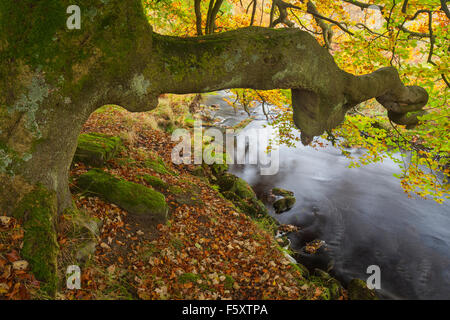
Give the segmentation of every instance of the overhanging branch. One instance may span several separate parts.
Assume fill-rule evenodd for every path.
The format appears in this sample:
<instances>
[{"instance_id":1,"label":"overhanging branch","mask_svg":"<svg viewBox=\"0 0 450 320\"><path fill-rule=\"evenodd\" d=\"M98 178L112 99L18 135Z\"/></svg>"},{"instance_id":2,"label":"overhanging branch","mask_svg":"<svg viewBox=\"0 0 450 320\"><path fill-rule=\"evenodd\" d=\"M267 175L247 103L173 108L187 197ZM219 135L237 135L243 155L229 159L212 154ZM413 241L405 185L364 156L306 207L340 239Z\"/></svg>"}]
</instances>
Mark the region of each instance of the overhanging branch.
<instances>
[{"instance_id":1,"label":"overhanging branch","mask_svg":"<svg viewBox=\"0 0 450 320\"><path fill-rule=\"evenodd\" d=\"M148 77L153 85L152 89L156 94L167 93L188 93L207 92L235 88L247 88L260 90L281 89L292 89L292 99L295 125L302 130L302 139L304 143L309 143L313 137L333 128L342 122L347 111L355 105L375 97L389 112L389 117L398 124L417 124L417 116L428 101L428 96L425 90L417 86L407 87L403 85L395 68L384 68L363 76L355 76L339 69L331 55L308 33L294 29L271 29L256 27L251 27L223 33L194 38L178 38L154 34L153 38L154 58L151 67L146 68Z\"/></svg>"}]
</instances>

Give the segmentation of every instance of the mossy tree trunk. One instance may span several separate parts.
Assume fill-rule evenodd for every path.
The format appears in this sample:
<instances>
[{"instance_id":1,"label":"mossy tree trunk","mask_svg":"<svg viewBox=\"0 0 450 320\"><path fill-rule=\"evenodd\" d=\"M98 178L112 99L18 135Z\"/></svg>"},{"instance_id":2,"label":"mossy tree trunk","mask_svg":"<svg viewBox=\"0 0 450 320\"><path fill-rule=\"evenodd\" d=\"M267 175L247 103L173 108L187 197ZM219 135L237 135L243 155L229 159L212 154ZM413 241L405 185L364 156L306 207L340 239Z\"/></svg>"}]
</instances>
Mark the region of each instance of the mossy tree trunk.
<instances>
[{"instance_id":1,"label":"mossy tree trunk","mask_svg":"<svg viewBox=\"0 0 450 320\"><path fill-rule=\"evenodd\" d=\"M66 27L67 9L73 2L68 0L19 1L3 0L0 5L0 211L9 214L18 213L28 221L41 219L42 214L50 215L49 220L54 224L57 215L72 205L68 184L68 172L76 146L77 137L83 124L94 110L108 103L118 104L132 111L147 111L156 107L159 95L165 93L199 93L231 88L251 88L258 89L291 88L292 92L295 124L302 130L302 141L307 144L314 137L338 125L343 120L346 110L363 101L375 97L389 110L390 116L395 122L413 124L416 120L416 111L420 111L427 101L427 93L421 87L404 87L395 68L385 68L366 76L354 76L339 69L326 49L321 47L310 34L295 29L279 30L254 27L218 34L186 39L160 35L153 32L144 15L140 0L81 0L77 2L81 9L81 30L70 30ZM43 190L48 193L53 210L39 210L32 204L24 208L33 194L42 195Z\"/></svg>"}]
</instances>

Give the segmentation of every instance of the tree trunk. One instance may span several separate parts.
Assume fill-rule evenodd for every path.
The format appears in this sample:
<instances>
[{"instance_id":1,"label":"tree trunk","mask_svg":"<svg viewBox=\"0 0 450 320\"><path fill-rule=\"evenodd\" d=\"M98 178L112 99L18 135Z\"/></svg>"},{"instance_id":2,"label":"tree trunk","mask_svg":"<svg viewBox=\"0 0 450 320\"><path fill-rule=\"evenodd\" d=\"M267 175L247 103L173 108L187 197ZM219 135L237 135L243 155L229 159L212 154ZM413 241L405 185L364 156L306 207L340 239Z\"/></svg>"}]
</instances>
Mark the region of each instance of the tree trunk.
<instances>
[{"instance_id":1,"label":"tree trunk","mask_svg":"<svg viewBox=\"0 0 450 320\"><path fill-rule=\"evenodd\" d=\"M71 207L71 198L68 186L68 172L76 146L77 137L83 124L95 109L109 103L121 105L131 111L147 111L156 107L158 96L164 93L197 93L233 88L249 88L262 90L280 88L292 88L294 123L302 130L302 141L307 144L313 137L339 125L348 109L361 102L375 97L387 108L395 121L411 120L409 112L420 110L427 101L427 93L420 87L404 87L395 68L382 69L370 75L357 77L340 70L327 50L321 47L312 36L296 29L278 30L254 27L224 33L193 38L179 38L155 34L148 24L139 0L130 1L114 0L107 1L91 0L76 1L82 10L81 30L68 30L66 25L68 0L23 1L3 0L0 6L0 211L24 219L26 233L25 253L38 277L51 284L49 292L54 292L57 247L54 229L57 214Z\"/></svg>"}]
</instances>

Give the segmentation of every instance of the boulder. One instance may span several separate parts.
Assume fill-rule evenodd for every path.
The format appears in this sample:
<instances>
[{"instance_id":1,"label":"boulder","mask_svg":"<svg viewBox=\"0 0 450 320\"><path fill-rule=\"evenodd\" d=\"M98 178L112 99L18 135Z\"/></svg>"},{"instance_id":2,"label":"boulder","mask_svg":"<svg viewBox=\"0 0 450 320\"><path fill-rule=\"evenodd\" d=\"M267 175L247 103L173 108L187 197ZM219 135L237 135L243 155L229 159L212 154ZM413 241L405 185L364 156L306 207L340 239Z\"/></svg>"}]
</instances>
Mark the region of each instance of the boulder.
<instances>
[{"instance_id":1,"label":"boulder","mask_svg":"<svg viewBox=\"0 0 450 320\"><path fill-rule=\"evenodd\" d=\"M204 168L202 166L198 165L199 166L195 166L193 170L192 168L191 174L198 177L205 177L206 175Z\"/></svg>"},{"instance_id":2,"label":"boulder","mask_svg":"<svg viewBox=\"0 0 450 320\"><path fill-rule=\"evenodd\" d=\"M376 300L380 299L377 296L375 291L368 288L366 284L367 283L360 279L352 279L349 284L348 287L348 295L350 300Z\"/></svg>"},{"instance_id":3,"label":"boulder","mask_svg":"<svg viewBox=\"0 0 450 320\"><path fill-rule=\"evenodd\" d=\"M258 199L255 193L248 183L244 180L232 174L228 173L225 173L218 177L217 183L221 192L224 197L232 202L238 208L244 213L255 218L267 215L268 211L266 207L263 202Z\"/></svg>"},{"instance_id":4,"label":"boulder","mask_svg":"<svg viewBox=\"0 0 450 320\"><path fill-rule=\"evenodd\" d=\"M142 176L142 179L154 188L161 190L161 189L165 189L169 188L169 184L165 182L161 179L157 177L146 174Z\"/></svg>"},{"instance_id":5,"label":"boulder","mask_svg":"<svg viewBox=\"0 0 450 320\"><path fill-rule=\"evenodd\" d=\"M210 167L212 172L216 177L221 175L225 173L229 168L227 164L225 163L221 164L217 163L213 163Z\"/></svg>"},{"instance_id":6,"label":"boulder","mask_svg":"<svg viewBox=\"0 0 450 320\"><path fill-rule=\"evenodd\" d=\"M344 292L344 288L343 287L339 281L333 278L332 278L327 282L328 284L328 286L330 294L330 299L334 300L338 300L342 296Z\"/></svg>"},{"instance_id":7,"label":"boulder","mask_svg":"<svg viewBox=\"0 0 450 320\"><path fill-rule=\"evenodd\" d=\"M94 167L100 167L105 165L106 161L110 160L115 157L115 156L122 147L122 143L120 138L106 135L99 133L89 133L87 134L81 134L78 138L78 143L76 151L74 157L74 162L81 162L87 165Z\"/></svg>"},{"instance_id":8,"label":"boulder","mask_svg":"<svg viewBox=\"0 0 450 320\"><path fill-rule=\"evenodd\" d=\"M117 205L131 214L136 215L151 221L152 224L166 223L168 214L168 207L163 194L145 186L127 181L116 177L101 170L97 169L93 169L82 175L78 179L78 186L87 191L103 198L108 201Z\"/></svg>"},{"instance_id":9,"label":"boulder","mask_svg":"<svg viewBox=\"0 0 450 320\"><path fill-rule=\"evenodd\" d=\"M294 192L280 188L273 188L272 190L272 194L278 196L286 197L291 196L291 197L294 196Z\"/></svg>"},{"instance_id":10,"label":"boulder","mask_svg":"<svg viewBox=\"0 0 450 320\"><path fill-rule=\"evenodd\" d=\"M217 182L220 188L221 192L229 191L233 192L242 199L248 199L257 198L255 193L246 181L236 176L229 173L226 173L220 177Z\"/></svg>"},{"instance_id":11,"label":"boulder","mask_svg":"<svg viewBox=\"0 0 450 320\"><path fill-rule=\"evenodd\" d=\"M286 197L281 199L280 199L274 202L273 205L275 212L279 214L289 210L293 207L296 201L295 197L289 196Z\"/></svg>"}]
</instances>

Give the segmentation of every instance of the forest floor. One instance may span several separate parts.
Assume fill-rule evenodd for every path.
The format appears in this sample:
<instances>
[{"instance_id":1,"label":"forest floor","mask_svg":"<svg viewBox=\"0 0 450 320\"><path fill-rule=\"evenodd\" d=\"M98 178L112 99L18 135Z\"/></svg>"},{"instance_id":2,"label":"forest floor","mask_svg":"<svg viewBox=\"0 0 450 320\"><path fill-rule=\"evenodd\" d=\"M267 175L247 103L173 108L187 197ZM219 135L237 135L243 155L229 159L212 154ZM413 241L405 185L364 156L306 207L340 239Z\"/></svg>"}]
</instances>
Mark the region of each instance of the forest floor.
<instances>
[{"instance_id":1,"label":"forest floor","mask_svg":"<svg viewBox=\"0 0 450 320\"><path fill-rule=\"evenodd\" d=\"M289 261L273 234L271 227L262 220L256 221L240 211L220 194L217 187L209 183L207 179L192 175L192 165L172 165L171 152L174 145L169 134L155 127L154 121L144 114L132 114L122 109L112 107L93 114L83 128L83 133L98 132L121 137L125 147L117 158L109 161L103 170L129 181L148 186L141 176L146 174L159 178L172 187L177 186L183 190L195 190L198 196L195 201L180 204L169 191L163 193L170 208L170 216L167 224L152 227L136 219L115 205L77 190L76 177L86 172L87 168L81 163L74 163L71 172L71 187L76 205L80 211L101 221L95 252L81 267L81 290L66 290L64 270L60 276L62 284L56 299L327 299L327 289L318 281L313 281L297 266ZM1 230L8 230L0 241L0 269L10 271L0 275L0 298L15 299L46 298L39 289L39 284L25 266L18 266L23 231L17 222L13 219L0 223ZM73 262L67 261L65 255L74 240L63 228L59 229L58 240L62 253L59 264L63 267ZM149 155L162 159L169 170L158 172L143 165ZM168 125L159 123L159 127Z\"/></svg>"}]
</instances>

